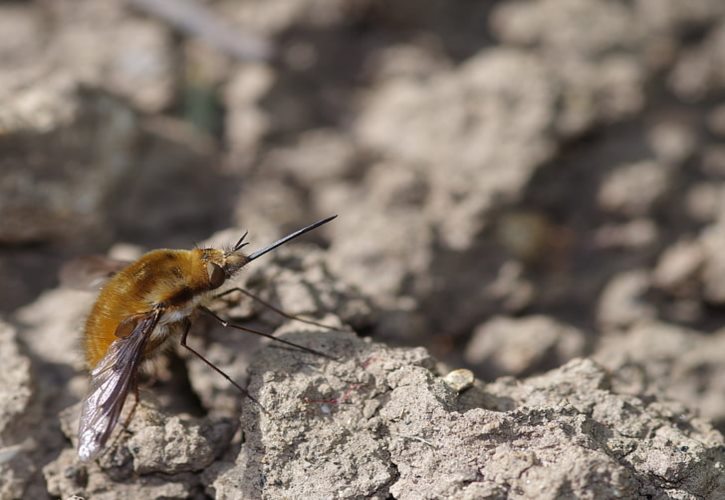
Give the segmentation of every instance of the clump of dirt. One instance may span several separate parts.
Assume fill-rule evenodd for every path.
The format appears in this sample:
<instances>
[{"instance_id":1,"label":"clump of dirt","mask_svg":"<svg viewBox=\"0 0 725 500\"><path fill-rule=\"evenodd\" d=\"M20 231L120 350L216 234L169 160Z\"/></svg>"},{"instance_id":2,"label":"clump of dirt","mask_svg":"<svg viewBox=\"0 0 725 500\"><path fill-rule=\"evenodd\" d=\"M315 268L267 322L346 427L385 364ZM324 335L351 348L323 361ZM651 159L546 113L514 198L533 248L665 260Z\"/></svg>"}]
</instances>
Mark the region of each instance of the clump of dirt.
<instances>
[{"instance_id":1,"label":"clump of dirt","mask_svg":"<svg viewBox=\"0 0 725 500\"><path fill-rule=\"evenodd\" d=\"M725 457L722 436L704 421L687 412L680 404L618 393L608 373L593 361L578 359L541 376L522 380L504 379L489 385L480 383L460 393L435 371L436 363L424 349L390 348L363 340L351 333L303 330L289 324L280 337L331 354L337 362L270 345L251 363L249 389L261 406L245 404L237 437L230 442L230 422L195 421L144 409L113 456L82 467L70 449L43 469L52 494L65 497L74 494L117 498L143 491L178 499L181 484L187 493L204 491L216 498L335 496L346 498L424 498L534 496L557 496L563 491L585 497L690 495L713 498L725 492L721 463ZM65 411L63 418L71 440L77 416Z\"/></svg>"}]
</instances>

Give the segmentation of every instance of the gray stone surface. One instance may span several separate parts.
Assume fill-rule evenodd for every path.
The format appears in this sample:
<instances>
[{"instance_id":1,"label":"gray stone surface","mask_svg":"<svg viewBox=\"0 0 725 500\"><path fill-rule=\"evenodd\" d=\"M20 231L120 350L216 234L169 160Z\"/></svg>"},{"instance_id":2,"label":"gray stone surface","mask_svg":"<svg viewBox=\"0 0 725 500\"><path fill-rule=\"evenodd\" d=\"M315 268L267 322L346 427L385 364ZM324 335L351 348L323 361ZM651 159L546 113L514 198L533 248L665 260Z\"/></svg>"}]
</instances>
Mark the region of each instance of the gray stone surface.
<instances>
[{"instance_id":1,"label":"gray stone surface","mask_svg":"<svg viewBox=\"0 0 725 500\"><path fill-rule=\"evenodd\" d=\"M648 395L664 395L683 404L719 425L725 422L725 407L722 400L723 382L723 371L720 361L725 339L725 332L721 329L710 334L655 321L645 321L619 334L608 336L601 341L592 357L612 372L613 385L620 391L631 394Z\"/></svg>"},{"instance_id":2,"label":"gray stone surface","mask_svg":"<svg viewBox=\"0 0 725 500\"><path fill-rule=\"evenodd\" d=\"M300 358L299 354L271 348L252 366L251 386L269 414L247 405L241 419L246 439L234 461L213 468L211 490L218 497L295 497L386 498L465 498L496 497L555 498L566 493L584 498L689 495L713 498L723 493L721 436L702 420L688 418L689 426L676 424L683 416L681 406L619 394L611 389L608 372L589 360L576 360L543 376L515 382L509 378L456 395L432 369L433 361L423 350L394 350L343 335L320 332L288 336L342 357L342 363ZM366 410L374 401L375 411Z\"/></svg>"},{"instance_id":3,"label":"gray stone surface","mask_svg":"<svg viewBox=\"0 0 725 500\"><path fill-rule=\"evenodd\" d=\"M585 334L577 329L555 321L543 316L529 316L520 318L495 317L477 328L464 353L466 362L476 367L477 371L485 375L487 380L505 375L522 376L564 364L572 358L584 355L586 346Z\"/></svg>"},{"instance_id":4,"label":"gray stone surface","mask_svg":"<svg viewBox=\"0 0 725 500\"><path fill-rule=\"evenodd\" d=\"M21 351L16 330L7 323L0 321L0 358L4 366L0 373L0 498L13 498L20 497L36 471L30 452L41 444L34 440L30 431L40 418L38 409L33 400L35 385L31 372L30 361Z\"/></svg>"},{"instance_id":5,"label":"gray stone surface","mask_svg":"<svg viewBox=\"0 0 725 500\"><path fill-rule=\"evenodd\" d=\"M280 333L283 338L332 354L337 362L273 345L263 349L250 366L250 391L265 409L245 401L240 422L241 435L230 441L232 426L229 421L197 421L143 408L118 446L97 464L81 465L69 449L43 470L53 495L82 494L111 499L141 491L181 499L180 484L190 492L203 490L216 498L298 498L303 497L394 498L557 498L564 494L587 498L642 496L694 498L716 498L725 492L723 436L679 405L652 397L642 398L614 390L610 373L592 361L577 359L541 376L520 380L509 378L457 392L435 370L436 363L424 349L393 349L340 332L300 330L289 324ZM76 411L67 411L64 426L71 434ZM225 449L223 458L211 460Z\"/></svg>"}]
</instances>

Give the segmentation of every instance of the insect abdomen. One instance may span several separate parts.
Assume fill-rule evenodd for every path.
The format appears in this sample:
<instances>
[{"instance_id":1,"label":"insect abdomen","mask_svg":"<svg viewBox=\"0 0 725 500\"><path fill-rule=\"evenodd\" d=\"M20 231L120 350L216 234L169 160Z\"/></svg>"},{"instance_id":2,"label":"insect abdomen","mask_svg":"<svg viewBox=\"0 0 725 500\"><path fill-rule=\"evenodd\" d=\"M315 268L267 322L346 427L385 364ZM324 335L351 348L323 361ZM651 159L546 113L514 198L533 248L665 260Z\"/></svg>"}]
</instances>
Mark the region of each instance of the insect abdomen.
<instances>
[{"instance_id":1,"label":"insect abdomen","mask_svg":"<svg viewBox=\"0 0 725 500\"><path fill-rule=\"evenodd\" d=\"M194 265L191 251L183 250L155 250L144 255L111 278L102 289L86 321L84 336L84 345L86 361L90 367L94 367L105 355L110 345L116 338L116 329L124 319L148 312L158 305L169 302L171 306L193 299L195 286Z\"/></svg>"}]
</instances>

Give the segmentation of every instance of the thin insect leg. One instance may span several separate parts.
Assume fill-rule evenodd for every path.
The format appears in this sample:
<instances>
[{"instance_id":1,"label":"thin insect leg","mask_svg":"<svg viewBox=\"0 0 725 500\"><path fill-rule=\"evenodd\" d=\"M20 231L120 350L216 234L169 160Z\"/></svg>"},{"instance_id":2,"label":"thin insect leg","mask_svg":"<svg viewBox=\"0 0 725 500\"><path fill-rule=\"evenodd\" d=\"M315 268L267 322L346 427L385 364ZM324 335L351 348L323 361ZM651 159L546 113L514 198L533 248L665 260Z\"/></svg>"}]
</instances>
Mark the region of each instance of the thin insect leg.
<instances>
[{"instance_id":1,"label":"thin insect leg","mask_svg":"<svg viewBox=\"0 0 725 500\"><path fill-rule=\"evenodd\" d=\"M289 319L335 331L342 331L338 329L312 320L305 319L295 315L290 314L284 311L246 290L239 287L234 287L214 296L214 299L221 298L233 292L237 291L247 296L265 306L280 315Z\"/></svg>"},{"instance_id":2,"label":"thin insect leg","mask_svg":"<svg viewBox=\"0 0 725 500\"><path fill-rule=\"evenodd\" d=\"M121 424L121 430L117 433L115 437L111 443L107 448L107 452L115 448L123 435L124 431L127 431L133 417L134 416L140 401L139 389L137 384L135 380L132 383L134 398L134 402L128 414Z\"/></svg>"},{"instance_id":3,"label":"thin insect leg","mask_svg":"<svg viewBox=\"0 0 725 500\"><path fill-rule=\"evenodd\" d=\"M200 310L218 321L222 326L236 329L264 337L295 348L299 350L335 361L337 361L337 359L320 351L297 344L274 336L270 334L232 323L222 318L209 309L203 306L199 306Z\"/></svg>"},{"instance_id":4,"label":"thin insect leg","mask_svg":"<svg viewBox=\"0 0 725 500\"><path fill-rule=\"evenodd\" d=\"M266 414L266 411L262 404L249 394L247 390L243 388L223 371L207 359L201 354L188 345L187 346L186 340L190 329L191 323L187 320L181 340L181 345L190 351L210 367L225 378L228 381L246 397L248 398L262 409Z\"/></svg>"},{"instance_id":5,"label":"thin insect leg","mask_svg":"<svg viewBox=\"0 0 725 500\"><path fill-rule=\"evenodd\" d=\"M134 402L129 413L120 426L124 429L122 430L127 430L140 402L140 397L138 384L134 380L133 386Z\"/></svg>"}]
</instances>

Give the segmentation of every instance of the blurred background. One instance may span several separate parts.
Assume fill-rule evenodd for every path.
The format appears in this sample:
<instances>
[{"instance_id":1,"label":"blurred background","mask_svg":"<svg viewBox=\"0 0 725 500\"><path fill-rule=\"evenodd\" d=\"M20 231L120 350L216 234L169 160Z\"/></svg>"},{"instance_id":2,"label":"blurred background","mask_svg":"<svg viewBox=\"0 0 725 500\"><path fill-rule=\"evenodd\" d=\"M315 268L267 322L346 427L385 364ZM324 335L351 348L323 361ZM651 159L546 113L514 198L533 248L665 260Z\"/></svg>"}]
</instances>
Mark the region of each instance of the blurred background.
<instances>
[{"instance_id":1,"label":"blurred background","mask_svg":"<svg viewBox=\"0 0 725 500\"><path fill-rule=\"evenodd\" d=\"M58 268L73 256L105 252L122 242L140 248L189 247L225 229L249 229L253 248L325 215L340 217L310 238L323 246L330 273L368 298L374 312L360 330L392 345L423 345L451 367L467 366L485 381L504 375L525 376L553 368L576 356L591 356L612 370L614 385L637 394L661 389L725 428L725 204L725 2L718 0L381 1L377 0L126 0L0 1L0 314L17 325L33 321L29 307L44 292L57 287Z\"/></svg>"}]
</instances>

